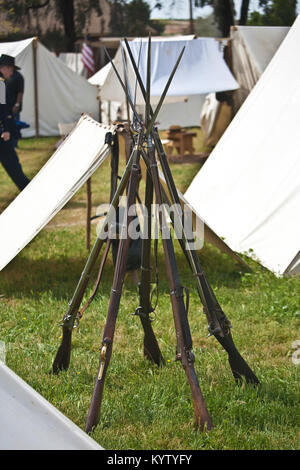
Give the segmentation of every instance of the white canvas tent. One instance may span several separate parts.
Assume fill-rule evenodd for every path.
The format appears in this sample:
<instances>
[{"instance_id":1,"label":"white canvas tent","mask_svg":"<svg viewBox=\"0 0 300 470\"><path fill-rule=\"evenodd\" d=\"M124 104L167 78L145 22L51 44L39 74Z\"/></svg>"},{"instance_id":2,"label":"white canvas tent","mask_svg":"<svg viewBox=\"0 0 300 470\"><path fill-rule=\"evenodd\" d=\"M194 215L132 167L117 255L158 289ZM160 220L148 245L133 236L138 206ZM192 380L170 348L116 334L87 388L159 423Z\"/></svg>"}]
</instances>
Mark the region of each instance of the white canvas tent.
<instances>
[{"instance_id":1,"label":"white canvas tent","mask_svg":"<svg viewBox=\"0 0 300 470\"><path fill-rule=\"evenodd\" d=\"M225 101L221 101L217 100L215 93L209 93L206 97L203 105L201 111L201 117L200 121L201 127L204 137L203 143L206 147L210 148L214 147L221 137L225 131L233 117L232 108L230 104Z\"/></svg>"},{"instance_id":2,"label":"white canvas tent","mask_svg":"<svg viewBox=\"0 0 300 470\"><path fill-rule=\"evenodd\" d=\"M174 124L185 126L199 126L201 108L207 93L211 91L220 91L236 89L237 84L224 61L220 49L220 43L212 38L193 39L193 36L183 37L172 38L153 38L151 50L152 59L151 78L151 98L152 104L157 103L175 63L183 47L185 47L185 51L172 83L158 119L158 128L165 129ZM125 104L125 98L124 93L112 68L107 68L107 76L101 87L101 101L115 101ZM144 83L146 83L147 53L147 39L135 39L129 43L137 63L141 46L140 72ZM123 78L123 67L121 51L122 44L114 57L114 64ZM133 91L135 86L135 76L128 55L127 60L130 85ZM143 112L144 101L138 86L137 103L140 107L138 111ZM99 72L89 81L93 83L104 75Z\"/></svg>"},{"instance_id":3,"label":"white canvas tent","mask_svg":"<svg viewBox=\"0 0 300 470\"><path fill-rule=\"evenodd\" d=\"M0 217L0 238L2 245L0 252L0 270L4 268L40 231L70 199L110 154L110 148L105 142L105 136L108 131L113 131L114 128L101 125L88 116L83 116L70 134L39 172L24 189L3 212Z\"/></svg>"},{"instance_id":4,"label":"white canvas tent","mask_svg":"<svg viewBox=\"0 0 300 470\"><path fill-rule=\"evenodd\" d=\"M206 140L206 145L211 146L215 146L232 119L247 97L264 71L286 35L289 31L289 27L265 26L233 26L231 29L229 44L231 60L231 70L240 87L232 93L232 105L230 106L225 102L221 102L217 100L214 93L208 95L202 108L201 117L201 124Z\"/></svg>"},{"instance_id":5,"label":"white canvas tent","mask_svg":"<svg viewBox=\"0 0 300 470\"><path fill-rule=\"evenodd\" d=\"M192 182L185 195L188 200L219 236L224 237L228 245L238 253L247 252L264 266L279 275L300 273L300 225L299 221L300 207L300 148L299 144L300 108L300 62L296 59L299 53L300 35L300 19L299 15L294 24L261 77L202 168Z\"/></svg>"},{"instance_id":6,"label":"white canvas tent","mask_svg":"<svg viewBox=\"0 0 300 470\"><path fill-rule=\"evenodd\" d=\"M178 125L182 127L200 127L200 115L205 99L205 95L199 95L201 94L187 97L185 101L177 102L172 103L172 102L164 104L161 109L159 114L157 128L160 130L164 130L169 129L173 125ZM141 114L142 114L144 110L142 106L138 108Z\"/></svg>"},{"instance_id":7,"label":"white canvas tent","mask_svg":"<svg viewBox=\"0 0 300 470\"><path fill-rule=\"evenodd\" d=\"M70 123L78 120L82 113L91 113L94 118L98 120L98 113L97 88L88 83L85 78L80 76L74 72L50 52L35 37L21 41L0 43L0 54L4 53L15 57L16 63L21 68L21 72L25 79L25 89L23 103L23 109L21 113L21 120L26 122L31 126L21 132L24 137L30 137L38 134L42 136L59 135L58 123Z\"/></svg>"},{"instance_id":8,"label":"white canvas tent","mask_svg":"<svg viewBox=\"0 0 300 470\"><path fill-rule=\"evenodd\" d=\"M98 88L98 98L101 104L101 120L104 124L108 124L113 121L117 121L119 116L123 114L122 111L122 103L116 101L110 100L102 100L101 95L101 90L112 68L111 64L108 63L92 76L87 81Z\"/></svg>"},{"instance_id":9,"label":"white canvas tent","mask_svg":"<svg viewBox=\"0 0 300 470\"><path fill-rule=\"evenodd\" d=\"M10 369L5 364L0 361L0 408L1 412L0 445L0 450L103 450L103 448L33 389Z\"/></svg>"}]
</instances>

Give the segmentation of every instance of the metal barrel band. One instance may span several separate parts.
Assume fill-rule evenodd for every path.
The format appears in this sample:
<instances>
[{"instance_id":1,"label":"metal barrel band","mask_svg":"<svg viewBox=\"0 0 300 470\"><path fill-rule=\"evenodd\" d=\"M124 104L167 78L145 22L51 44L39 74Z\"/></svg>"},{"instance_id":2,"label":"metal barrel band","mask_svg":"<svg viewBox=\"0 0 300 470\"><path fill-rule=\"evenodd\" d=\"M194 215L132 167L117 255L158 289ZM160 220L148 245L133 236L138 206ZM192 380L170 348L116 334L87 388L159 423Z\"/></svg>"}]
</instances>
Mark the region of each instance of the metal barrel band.
<instances>
[{"instance_id":1,"label":"metal barrel band","mask_svg":"<svg viewBox=\"0 0 300 470\"><path fill-rule=\"evenodd\" d=\"M67 325L70 321L72 317L73 316L69 313L68 313L63 317L63 321L59 323L59 326L67 326Z\"/></svg>"},{"instance_id":2,"label":"metal barrel band","mask_svg":"<svg viewBox=\"0 0 300 470\"><path fill-rule=\"evenodd\" d=\"M102 378L104 370L106 359L107 347L111 344L112 340L111 339L106 337L107 338L104 338L102 345L100 348L100 367L98 375L98 380L99 382Z\"/></svg>"},{"instance_id":3,"label":"metal barrel band","mask_svg":"<svg viewBox=\"0 0 300 470\"><path fill-rule=\"evenodd\" d=\"M205 279L205 275L202 271L202 273L196 272L197 273L193 273L193 276Z\"/></svg>"},{"instance_id":4,"label":"metal barrel band","mask_svg":"<svg viewBox=\"0 0 300 470\"><path fill-rule=\"evenodd\" d=\"M112 293L116 295L121 296L121 292L122 293L120 289L119 291L115 289L112 289L111 292Z\"/></svg>"},{"instance_id":5,"label":"metal barrel band","mask_svg":"<svg viewBox=\"0 0 300 470\"><path fill-rule=\"evenodd\" d=\"M185 351L186 353L186 355L188 363L190 366L194 364L195 360L195 357L193 353L190 349L189 349Z\"/></svg>"},{"instance_id":6,"label":"metal barrel band","mask_svg":"<svg viewBox=\"0 0 300 470\"><path fill-rule=\"evenodd\" d=\"M181 285L180 287L176 287L175 289L170 291L170 295L174 295L177 298L183 298L184 296L183 292L183 288Z\"/></svg>"},{"instance_id":7,"label":"metal barrel band","mask_svg":"<svg viewBox=\"0 0 300 470\"><path fill-rule=\"evenodd\" d=\"M148 312L144 312L141 306L140 306L136 308L135 312L130 315L134 316L138 316L142 318L147 319L151 322L154 322L156 319L156 313L154 308L152 307L151 306ZM150 316L150 314L155 314L152 316Z\"/></svg>"}]
</instances>

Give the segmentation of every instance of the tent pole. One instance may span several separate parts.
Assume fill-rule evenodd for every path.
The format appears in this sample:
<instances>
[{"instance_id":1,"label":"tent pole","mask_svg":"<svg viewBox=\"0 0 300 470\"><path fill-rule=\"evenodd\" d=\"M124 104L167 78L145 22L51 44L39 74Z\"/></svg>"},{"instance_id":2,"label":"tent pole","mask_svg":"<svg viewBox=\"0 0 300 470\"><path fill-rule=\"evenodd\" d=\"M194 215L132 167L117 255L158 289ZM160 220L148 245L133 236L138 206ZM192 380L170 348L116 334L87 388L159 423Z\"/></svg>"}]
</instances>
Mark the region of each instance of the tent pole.
<instances>
[{"instance_id":1,"label":"tent pole","mask_svg":"<svg viewBox=\"0 0 300 470\"><path fill-rule=\"evenodd\" d=\"M92 205L92 201L91 180L91 176L86 182L86 197L87 203L86 224L86 247L88 251L90 249L91 239L91 221ZM88 114L92 117L91 113Z\"/></svg>"},{"instance_id":2,"label":"tent pole","mask_svg":"<svg viewBox=\"0 0 300 470\"><path fill-rule=\"evenodd\" d=\"M98 94L99 110L99 121L100 123L104 122L102 120L102 109L101 92L101 88L102 87L98 86Z\"/></svg>"},{"instance_id":3,"label":"tent pole","mask_svg":"<svg viewBox=\"0 0 300 470\"><path fill-rule=\"evenodd\" d=\"M108 124L111 125L111 101L108 101Z\"/></svg>"},{"instance_id":4,"label":"tent pole","mask_svg":"<svg viewBox=\"0 0 300 470\"><path fill-rule=\"evenodd\" d=\"M86 183L86 187L87 205L86 227L86 247L88 251L90 249L91 237L91 216L92 202L91 183L91 178L89 178Z\"/></svg>"},{"instance_id":5,"label":"tent pole","mask_svg":"<svg viewBox=\"0 0 300 470\"><path fill-rule=\"evenodd\" d=\"M33 52L33 62L34 82L34 97L35 117L35 124L36 134L35 132L36 137L39 137L39 115L38 100L38 96L37 67L37 55L38 39L36 36L33 40L32 44Z\"/></svg>"}]
</instances>

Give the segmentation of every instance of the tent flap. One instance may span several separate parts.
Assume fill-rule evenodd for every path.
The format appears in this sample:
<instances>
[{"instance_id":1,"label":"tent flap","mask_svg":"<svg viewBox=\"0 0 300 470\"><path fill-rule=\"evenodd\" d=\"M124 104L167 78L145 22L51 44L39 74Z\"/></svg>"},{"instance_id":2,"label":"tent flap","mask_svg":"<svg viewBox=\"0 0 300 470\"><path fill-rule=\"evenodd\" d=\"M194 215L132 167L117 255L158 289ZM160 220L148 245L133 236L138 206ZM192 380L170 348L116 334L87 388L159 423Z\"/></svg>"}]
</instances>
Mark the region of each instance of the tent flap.
<instances>
[{"instance_id":1,"label":"tent flap","mask_svg":"<svg viewBox=\"0 0 300 470\"><path fill-rule=\"evenodd\" d=\"M235 251L248 254L278 275L283 274L299 251L300 229L299 219L300 207L300 184L299 180L300 166L299 125L300 94L299 90L300 72L300 62L294 59L298 56L300 37L300 18L299 16L261 77L200 171L193 180L185 195L187 199L196 209L218 235L225 238L228 245Z\"/></svg>"},{"instance_id":2,"label":"tent flap","mask_svg":"<svg viewBox=\"0 0 300 470\"><path fill-rule=\"evenodd\" d=\"M3 212L0 217L0 270L4 268L40 231L56 214L104 161L110 153L110 148L105 142L105 136L108 131L114 131L114 127L103 126L97 123L86 114L79 121L77 125L40 171L26 187Z\"/></svg>"},{"instance_id":3,"label":"tent flap","mask_svg":"<svg viewBox=\"0 0 300 470\"><path fill-rule=\"evenodd\" d=\"M97 99L97 88L91 84L83 77L74 72L60 60L51 53L47 48L37 41L36 57L37 93L37 101L36 103L33 52L34 37L23 41L0 43L0 54L6 54L14 56L25 81L25 86L21 119L30 125L29 129L22 130L22 137L31 137L36 135L36 111L39 122L39 136L59 135L58 122L71 123L78 120L83 113L89 113L97 120L99 115L99 105Z\"/></svg>"},{"instance_id":4,"label":"tent flap","mask_svg":"<svg viewBox=\"0 0 300 470\"><path fill-rule=\"evenodd\" d=\"M153 41L151 47L151 98L153 104L157 103L162 93L173 68L184 46L185 50L168 92L165 102L183 101L189 96L204 94L215 91L232 90L238 88L238 84L232 75L222 56L219 43L214 38L201 38L191 40ZM102 100L125 102L124 92L111 68L102 87L101 94ZM129 42L136 63L138 63L139 52L141 47L139 70L144 84L146 83L147 57L147 42L136 40ZM122 78L123 76L123 67L121 51L122 43L114 59L114 63ZM135 75L130 63L130 59L127 54L128 74L131 89L134 90L135 84ZM136 103L141 105L145 102L138 86Z\"/></svg>"},{"instance_id":5,"label":"tent flap","mask_svg":"<svg viewBox=\"0 0 300 470\"><path fill-rule=\"evenodd\" d=\"M233 94L234 114L236 113L264 71L283 40L290 29L289 27L240 26L236 26L231 29L231 44L232 66L233 73L239 84L239 88Z\"/></svg>"},{"instance_id":6,"label":"tent flap","mask_svg":"<svg viewBox=\"0 0 300 470\"><path fill-rule=\"evenodd\" d=\"M152 37L151 58L151 100L153 105L157 104L172 70L183 47L185 47L184 53L158 117L158 129L166 129L175 124L185 127L199 126L201 109L207 92L231 90L236 89L238 85L226 64L222 55L220 43L212 38L205 38L195 39L192 35L172 38ZM109 62L106 66L89 79L89 82L99 86L101 102L118 102L125 110L126 105L124 92ZM146 83L147 57L147 39L137 38L129 43L135 60L139 65L139 69L144 83ZM128 75L132 95L135 88L136 79L129 56L127 56ZM114 63L121 77L124 78L121 50L122 43L114 59ZM136 101L139 113L144 114L144 100L138 85L137 88Z\"/></svg>"},{"instance_id":7,"label":"tent flap","mask_svg":"<svg viewBox=\"0 0 300 470\"><path fill-rule=\"evenodd\" d=\"M1 384L0 391L1 413L0 444L0 450L100 450L104 449L33 389L4 364L0 360L0 380Z\"/></svg>"}]
</instances>

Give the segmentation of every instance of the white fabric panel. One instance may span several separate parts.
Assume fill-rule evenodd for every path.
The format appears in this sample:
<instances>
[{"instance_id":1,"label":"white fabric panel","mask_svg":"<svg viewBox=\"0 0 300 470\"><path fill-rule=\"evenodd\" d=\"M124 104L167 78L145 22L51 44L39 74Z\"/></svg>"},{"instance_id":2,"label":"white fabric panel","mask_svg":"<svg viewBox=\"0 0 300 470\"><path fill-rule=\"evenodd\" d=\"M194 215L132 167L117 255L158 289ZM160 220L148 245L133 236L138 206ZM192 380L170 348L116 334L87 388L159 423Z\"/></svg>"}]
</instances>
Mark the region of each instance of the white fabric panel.
<instances>
[{"instance_id":1,"label":"white fabric panel","mask_svg":"<svg viewBox=\"0 0 300 470\"><path fill-rule=\"evenodd\" d=\"M300 110L300 62L294 59L298 56L300 37L300 18L299 16L262 76L204 165L186 192L185 196L218 235L224 237L229 246L237 252L248 252L265 266L277 274L283 274L299 251L300 239L300 225L299 221L300 205L300 148L299 144Z\"/></svg>"},{"instance_id":2,"label":"white fabric panel","mask_svg":"<svg viewBox=\"0 0 300 470\"><path fill-rule=\"evenodd\" d=\"M157 126L159 130L168 129L171 125L176 124L185 127L200 126L200 114L205 99L205 95L195 95L192 97L188 97L184 102L167 103L163 104L159 114L158 124ZM108 63L87 81L93 84L99 86L99 94L101 98L101 87L104 83L111 68L112 68L110 63ZM110 105L111 107L111 119L116 121L118 108L123 104L112 101ZM104 101L102 104L102 122L108 123L108 102ZM144 105L137 105L138 113L143 114L144 112ZM125 118L124 114L122 117Z\"/></svg>"},{"instance_id":3,"label":"white fabric panel","mask_svg":"<svg viewBox=\"0 0 300 470\"><path fill-rule=\"evenodd\" d=\"M102 163L110 153L110 147L104 143L106 133L114 128L101 125L97 123L88 116L83 116L73 130L36 176L5 210L0 217L0 270L6 266L37 234L69 200L73 195Z\"/></svg>"},{"instance_id":4,"label":"white fabric panel","mask_svg":"<svg viewBox=\"0 0 300 470\"><path fill-rule=\"evenodd\" d=\"M88 80L89 83L98 87L98 95L101 101L102 122L107 125L111 121L116 121L119 114L118 111L119 108L122 107L122 103L116 101L112 101L108 100L108 101L102 99L101 92L101 88L105 82L111 70L112 66L111 67L110 61L90 78ZM123 106L124 108L124 103Z\"/></svg>"},{"instance_id":5,"label":"white fabric panel","mask_svg":"<svg viewBox=\"0 0 300 470\"><path fill-rule=\"evenodd\" d=\"M103 86L104 83L111 68L111 65L109 61L107 64L98 71L91 77L88 79L89 83L90 83L94 85ZM151 41L171 41L190 40L194 39L194 35L187 35L185 36L177 36L171 37L173 36L165 37L152 37ZM148 41L148 38L139 38L133 40L138 42L142 41L144 42ZM63 55L68 55L66 54L60 54L59 58Z\"/></svg>"},{"instance_id":6,"label":"white fabric panel","mask_svg":"<svg viewBox=\"0 0 300 470\"><path fill-rule=\"evenodd\" d=\"M274 54L289 31L290 27L270 26L236 26L237 34L233 33L233 41L236 35L238 35L242 38L248 52L251 58L251 62L255 65L260 76L266 68Z\"/></svg>"},{"instance_id":7,"label":"white fabric panel","mask_svg":"<svg viewBox=\"0 0 300 470\"><path fill-rule=\"evenodd\" d=\"M204 103L202 107L201 118L201 127L206 137L210 136L213 130L214 125L220 105L220 103L216 98L215 94L211 93L206 96Z\"/></svg>"},{"instance_id":8,"label":"white fabric panel","mask_svg":"<svg viewBox=\"0 0 300 470\"><path fill-rule=\"evenodd\" d=\"M158 128L162 130L170 127L170 125L177 124L184 127L199 126L201 110L207 91L223 91L237 88L237 84L224 61L221 52L220 44L212 38L203 38L196 40L191 35L173 38L153 38L151 51L152 57L152 65L151 98L152 104L157 103L174 65L183 46L186 46L181 62L173 80L171 88L166 98L158 118ZM101 86L100 94L102 102L109 101L125 102L124 93L110 64L108 64L88 80L89 82ZM145 83L148 40L138 38L130 42L137 64L140 48L142 46L140 70L143 79ZM127 57L128 73L132 94L135 87L135 77L129 57ZM121 52L119 48L113 62L124 80ZM137 101L141 113L144 100L138 86Z\"/></svg>"},{"instance_id":9,"label":"white fabric panel","mask_svg":"<svg viewBox=\"0 0 300 470\"><path fill-rule=\"evenodd\" d=\"M103 448L99 445L70 420L46 400L4 364L0 361L0 383L1 381L0 394L1 423L0 432L0 450L103 450Z\"/></svg>"},{"instance_id":10,"label":"white fabric panel","mask_svg":"<svg viewBox=\"0 0 300 470\"><path fill-rule=\"evenodd\" d=\"M205 94L214 91L219 91L232 90L238 88L238 86L227 66L222 56L218 42L212 38L201 38L188 41L174 41L154 42L151 47L152 67L151 94L153 96L160 97L168 80L170 74L183 47L185 47L185 50L168 92L168 96L185 96L201 94ZM145 86L146 85L147 63L147 43L143 41L142 45L140 65L140 73ZM134 41L129 44L137 63L140 47L140 42Z\"/></svg>"},{"instance_id":11,"label":"white fabric panel","mask_svg":"<svg viewBox=\"0 0 300 470\"><path fill-rule=\"evenodd\" d=\"M58 122L70 123L78 120L82 113L91 113L94 118L98 119L99 114L97 96L97 88L87 82L85 78L80 76L74 72L42 45L38 41L37 50L37 72L38 94L39 132L40 136L59 135ZM27 137L34 136L36 132L35 127L34 73L33 62L33 37L27 40L8 43L0 43L0 52L14 56L16 59L16 65L21 67L21 72L25 80L25 89L23 103L23 109L21 113L21 120L27 122L30 126L30 128L22 130L22 136Z\"/></svg>"},{"instance_id":12,"label":"white fabric panel","mask_svg":"<svg viewBox=\"0 0 300 470\"><path fill-rule=\"evenodd\" d=\"M20 40L22 41L4 42L0 43L0 54L5 54L10 55L16 58L16 59L20 59L18 57L32 42L34 38L28 38L30 39ZM17 60L15 61L16 65L20 66Z\"/></svg>"},{"instance_id":13,"label":"white fabric panel","mask_svg":"<svg viewBox=\"0 0 300 470\"><path fill-rule=\"evenodd\" d=\"M58 135L58 122L70 123L78 120L82 113L91 113L94 118L98 117L97 89L88 83L85 78L79 76L62 63L46 49L43 45L39 43L38 48L37 60L38 66L38 90L39 112L40 135Z\"/></svg>"},{"instance_id":14,"label":"white fabric panel","mask_svg":"<svg viewBox=\"0 0 300 470\"><path fill-rule=\"evenodd\" d=\"M189 96L209 93L215 91L235 90L238 85L228 68L222 56L218 42L212 38L200 38L202 39L171 41L153 41L151 47L151 97L152 103L157 103L162 93L170 74L183 47L185 46L185 50L167 95L165 102L183 101ZM110 70L101 91L101 99L106 100L125 102L124 93L113 70ZM146 82L147 56L147 42L137 40L129 42L136 62L138 62L139 51L141 46L140 73L145 84ZM123 67L120 47L114 59L115 65L123 79ZM129 81L133 92L135 84L135 76L128 57L127 57ZM138 86L137 104L145 104Z\"/></svg>"},{"instance_id":15,"label":"white fabric panel","mask_svg":"<svg viewBox=\"0 0 300 470\"><path fill-rule=\"evenodd\" d=\"M121 110L124 108L124 104L116 102L111 102L103 101L105 102L101 102L102 123L107 124L111 122L117 121L119 120L120 113L122 117L123 118L125 118L125 114L121 111L121 113L118 111L121 106Z\"/></svg>"},{"instance_id":16,"label":"white fabric panel","mask_svg":"<svg viewBox=\"0 0 300 470\"><path fill-rule=\"evenodd\" d=\"M174 41L186 41L195 39L195 35L191 34L193 35L189 35L161 36L155 36L151 37L151 42L159 41L160 42L169 41L167 42ZM148 43L148 39L147 37L144 37L140 38L136 38L132 41L138 42L140 43L141 41L147 43Z\"/></svg>"},{"instance_id":17,"label":"white fabric panel","mask_svg":"<svg viewBox=\"0 0 300 470\"><path fill-rule=\"evenodd\" d=\"M109 62L92 76L88 80L89 83L93 85L97 85L97 86L101 87L104 85L105 81L107 78L108 74L110 71L112 67L110 62Z\"/></svg>"},{"instance_id":18,"label":"white fabric panel","mask_svg":"<svg viewBox=\"0 0 300 470\"><path fill-rule=\"evenodd\" d=\"M242 26L235 26L231 28L231 45L232 65L233 73L240 87L232 94L233 102L233 113L236 113L250 92L269 63L290 28L286 27ZM214 94L209 94L202 110L201 123L203 123L202 127L207 139L211 138L214 139L213 132L215 123L220 107L220 102L217 101Z\"/></svg>"},{"instance_id":19,"label":"white fabric panel","mask_svg":"<svg viewBox=\"0 0 300 470\"><path fill-rule=\"evenodd\" d=\"M252 89L267 66L288 32L290 27L237 26L231 29L231 40L232 62L233 73L239 84L240 88L234 92L233 96L234 104L234 113L236 113Z\"/></svg>"},{"instance_id":20,"label":"white fabric panel","mask_svg":"<svg viewBox=\"0 0 300 470\"><path fill-rule=\"evenodd\" d=\"M82 60L82 53L60 53L58 57L62 62L75 72L80 75L85 76L85 69Z\"/></svg>"},{"instance_id":21,"label":"white fabric panel","mask_svg":"<svg viewBox=\"0 0 300 470\"><path fill-rule=\"evenodd\" d=\"M169 103L163 104L159 113L157 121L157 128L160 130L164 130L168 129L172 125L179 125L182 127L189 127L200 126L200 118L202 107L204 103L206 95L195 95L187 98L187 100L183 102ZM137 108L139 113L143 114L145 106L138 106Z\"/></svg>"},{"instance_id":22,"label":"white fabric panel","mask_svg":"<svg viewBox=\"0 0 300 470\"><path fill-rule=\"evenodd\" d=\"M6 104L6 87L4 81L0 80L0 104Z\"/></svg>"}]
</instances>

